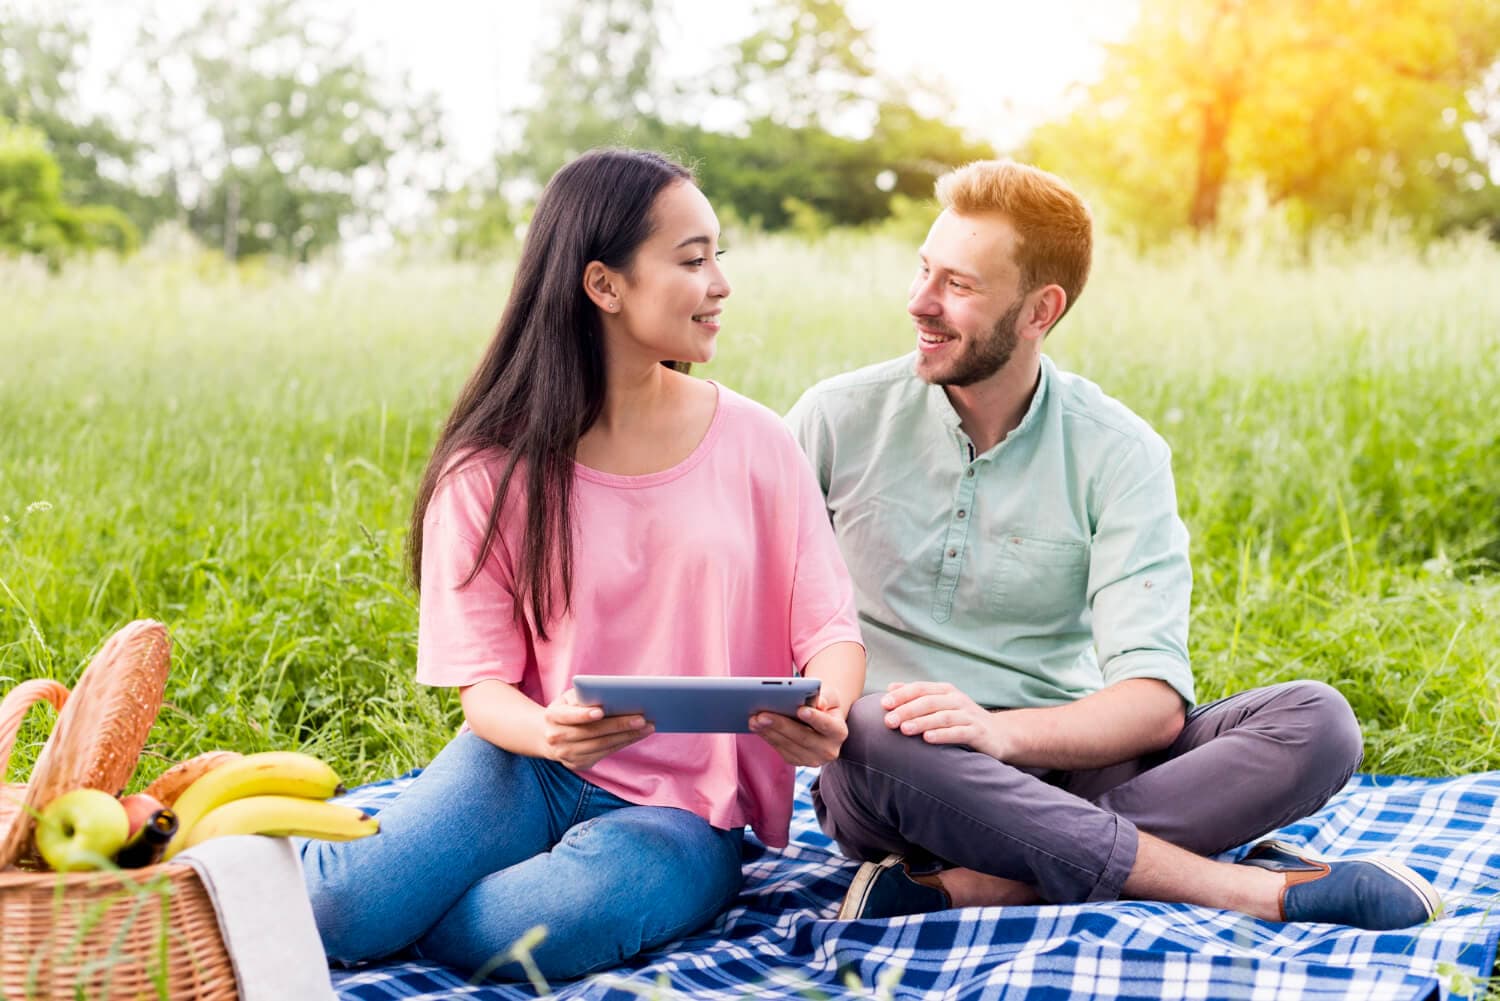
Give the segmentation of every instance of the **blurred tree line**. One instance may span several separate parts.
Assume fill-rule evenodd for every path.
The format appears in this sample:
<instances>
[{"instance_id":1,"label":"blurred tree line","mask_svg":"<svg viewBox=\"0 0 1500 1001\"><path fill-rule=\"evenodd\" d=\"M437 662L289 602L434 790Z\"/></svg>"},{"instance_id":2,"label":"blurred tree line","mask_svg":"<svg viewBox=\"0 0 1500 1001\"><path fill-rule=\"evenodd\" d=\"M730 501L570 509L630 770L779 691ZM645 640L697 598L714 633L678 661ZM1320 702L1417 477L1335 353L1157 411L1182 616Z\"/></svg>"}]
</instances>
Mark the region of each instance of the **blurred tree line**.
<instances>
[{"instance_id":1,"label":"blurred tree line","mask_svg":"<svg viewBox=\"0 0 1500 1001\"><path fill-rule=\"evenodd\" d=\"M495 197L503 184L534 193L561 164L593 145L619 144L657 149L688 163L725 221L762 229L819 232L831 226L856 226L882 221L912 199L929 199L935 177L955 165L997 155L992 145L967 138L960 129L912 110L907 94L873 67L867 33L850 20L840 0L771 0L760 5L756 30L724 52L706 76L687 82L664 79L661 68L663 4L658 0L574 0L560 8L554 43L541 51L532 66L542 99L513 118L514 140L446 202L441 215L459 253L479 252L509 237L530 207L525 198L513 201ZM704 126L703 120L728 108L732 124L721 129ZM924 92L921 97L941 108L943 96Z\"/></svg>"},{"instance_id":2,"label":"blurred tree line","mask_svg":"<svg viewBox=\"0 0 1500 1001\"><path fill-rule=\"evenodd\" d=\"M1500 237L1500 4L1493 0L1143 0L1133 33L1109 51L1102 74L1071 113L1034 131L1021 156L1076 180L1121 227L1148 242L1179 232L1255 222L1256 217L1276 212L1297 233L1320 227L1364 228L1396 220L1423 236L1481 224Z\"/></svg>"},{"instance_id":3,"label":"blurred tree line","mask_svg":"<svg viewBox=\"0 0 1500 1001\"><path fill-rule=\"evenodd\" d=\"M0 145L0 245L34 251L37 241L67 238L37 235L38 205L51 205L53 213L95 215L108 207L127 236L115 242L126 247L164 223L175 222L232 260L247 254L272 254L301 261L380 220L396 190L412 185L419 161L442 152L441 119L434 96L413 94L405 80L386 78L352 47L348 26L292 0L240 4L217 0L184 25L149 16L141 25L128 64L117 68L109 84L111 97L128 99L125 111L107 119L86 108L80 95L83 61L90 52L84 27L63 14L26 15L0 6L0 122L29 141ZM48 177L60 179L60 190L46 194ZM13 214L16 206L29 206L25 218Z\"/></svg>"},{"instance_id":4,"label":"blurred tree line","mask_svg":"<svg viewBox=\"0 0 1500 1001\"><path fill-rule=\"evenodd\" d=\"M174 222L229 258L266 253L301 261L345 239L382 228L400 203L428 205L411 228L457 257L487 254L512 245L539 188L559 164L592 145L619 143L661 149L691 164L727 223L811 233L924 213L935 175L996 150L944 122L951 109L942 94L888 78L874 68L867 32L850 20L840 0L762 0L753 29L690 81L666 79L662 64L667 0L568 0L557 8L552 40L534 56L535 103L508 115L493 162L463 177L445 154L438 102L385 73L352 44L349 26L301 0L213 1L186 25L149 18L108 88L119 105L107 117L84 103L80 85L90 49L84 28L63 14L26 14L0 0L0 247L42 255L55 265L73 246L129 249L163 223ZM1143 0L1131 35L1111 47L1101 73L1057 119L1036 129L1016 155L1072 178L1091 199L1104 223L1150 244L1186 232L1254 225L1272 215L1299 231L1400 222L1421 235L1484 224L1500 236L1500 5L1493 0Z\"/></svg>"}]
</instances>

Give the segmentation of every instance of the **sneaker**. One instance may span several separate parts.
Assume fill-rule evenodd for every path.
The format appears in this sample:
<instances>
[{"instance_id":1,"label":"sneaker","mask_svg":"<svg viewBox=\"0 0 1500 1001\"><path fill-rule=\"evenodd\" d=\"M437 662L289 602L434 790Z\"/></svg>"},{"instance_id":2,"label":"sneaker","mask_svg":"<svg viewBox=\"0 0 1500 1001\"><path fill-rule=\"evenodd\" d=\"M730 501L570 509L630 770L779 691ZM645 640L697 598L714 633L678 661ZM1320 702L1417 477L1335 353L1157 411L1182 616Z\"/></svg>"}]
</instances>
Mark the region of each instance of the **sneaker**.
<instances>
[{"instance_id":1,"label":"sneaker","mask_svg":"<svg viewBox=\"0 0 1500 1001\"><path fill-rule=\"evenodd\" d=\"M1393 859L1375 855L1326 860L1282 841L1269 840L1256 844L1240 863L1286 874L1286 882L1281 892L1280 903L1282 921L1338 924L1372 930L1389 930L1409 927L1430 921L1441 911L1442 903L1435 889L1418 873Z\"/></svg>"},{"instance_id":2,"label":"sneaker","mask_svg":"<svg viewBox=\"0 0 1500 1001\"><path fill-rule=\"evenodd\" d=\"M838 914L838 920L880 919L949 909L952 905L948 894L941 889L928 886L914 879L902 855L893 853L878 862L864 862L855 875Z\"/></svg>"}]
</instances>

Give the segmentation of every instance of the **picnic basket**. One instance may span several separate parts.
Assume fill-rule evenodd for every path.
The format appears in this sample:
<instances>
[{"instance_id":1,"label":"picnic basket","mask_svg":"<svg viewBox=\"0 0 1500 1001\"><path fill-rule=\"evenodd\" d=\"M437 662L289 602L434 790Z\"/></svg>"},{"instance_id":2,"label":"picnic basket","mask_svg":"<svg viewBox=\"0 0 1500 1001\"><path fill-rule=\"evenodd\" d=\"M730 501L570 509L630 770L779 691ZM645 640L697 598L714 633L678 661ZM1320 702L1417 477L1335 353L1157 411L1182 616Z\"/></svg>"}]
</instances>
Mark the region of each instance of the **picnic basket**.
<instances>
[{"instance_id":1,"label":"picnic basket","mask_svg":"<svg viewBox=\"0 0 1500 1001\"><path fill-rule=\"evenodd\" d=\"M27 784L7 783L0 790L0 998L45 1001L154 998L175 1001L234 1001L237 984L211 900L192 866L176 862L117 872L52 873L43 869L32 848L34 811L67 790L87 786L118 794L128 783L161 704L170 657L170 639L161 623L137 620L113 635L89 664L71 694L58 682L39 679L21 683L0 702L0 781L4 776L26 710L39 701L49 701L59 713Z\"/></svg>"}]
</instances>

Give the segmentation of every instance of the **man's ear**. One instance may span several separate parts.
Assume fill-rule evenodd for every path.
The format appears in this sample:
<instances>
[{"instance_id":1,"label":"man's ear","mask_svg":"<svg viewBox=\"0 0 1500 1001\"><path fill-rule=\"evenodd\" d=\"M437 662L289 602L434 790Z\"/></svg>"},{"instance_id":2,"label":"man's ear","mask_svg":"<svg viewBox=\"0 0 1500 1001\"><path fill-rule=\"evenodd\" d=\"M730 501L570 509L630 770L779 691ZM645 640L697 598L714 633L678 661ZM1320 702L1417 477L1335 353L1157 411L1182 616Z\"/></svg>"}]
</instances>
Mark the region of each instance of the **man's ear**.
<instances>
[{"instance_id":1,"label":"man's ear","mask_svg":"<svg viewBox=\"0 0 1500 1001\"><path fill-rule=\"evenodd\" d=\"M620 308L620 294L623 286L622 275L596 260L590 262L585 266L582 283L585 293L598 308L606 312L617 312Z\"/></svg>"},{"instance_id":2,"label":"man's ear","mask_svg":"<svg viewBox=\"0 0 1500 1001\"><path fill-rule=\"evenodd\" d=\"M1028 297L1031 301L1029 305L1023 312L1019 333L1023 336L1031 336L1042 340L1065 312L1067 305L1067 294L1059 285L1050 284L1032 292Z\"/></svg>"}]
</instances>

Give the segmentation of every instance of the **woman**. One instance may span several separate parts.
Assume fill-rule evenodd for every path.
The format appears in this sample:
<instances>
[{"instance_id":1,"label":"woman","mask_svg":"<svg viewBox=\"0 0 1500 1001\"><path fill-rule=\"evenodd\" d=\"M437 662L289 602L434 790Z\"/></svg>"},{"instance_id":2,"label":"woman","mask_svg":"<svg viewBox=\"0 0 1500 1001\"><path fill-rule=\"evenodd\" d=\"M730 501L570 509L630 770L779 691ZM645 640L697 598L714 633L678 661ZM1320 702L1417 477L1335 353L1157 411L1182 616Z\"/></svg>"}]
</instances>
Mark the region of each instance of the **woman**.
<instances>
[{"instance_id":1,"label":"woman","mask_svg":"<svg viewBox=\"0 0 1500 1001\"><path fill-rule=\"evenodd\" d=\"M720 268L717 217L684 168L651 153L600 149L571 162L554 176L538 203L499 330L456 404L430 460L413 516L408 559L421 596L417 679L460 688L466 727L383 813L379 836L345 844L307 842L303 867L328 955L346 963L406 950L462 970L518 979L522 972L504 953L533 925L548 929L532 956L548 979L566 979L608 966L707 925L739 888L742 828L749 824L769 846L786 845L795 765L820 765L836 757L865 674L849 584L810 468L776 415L725 388L687 375L687 364L711 359L729 286ZM649 722L580 705L570 686L576 674L787 675L794 665L823 683L819 703L793 718L757 714L750 735L653 735Z\"/></svg>"}]
</instances>

